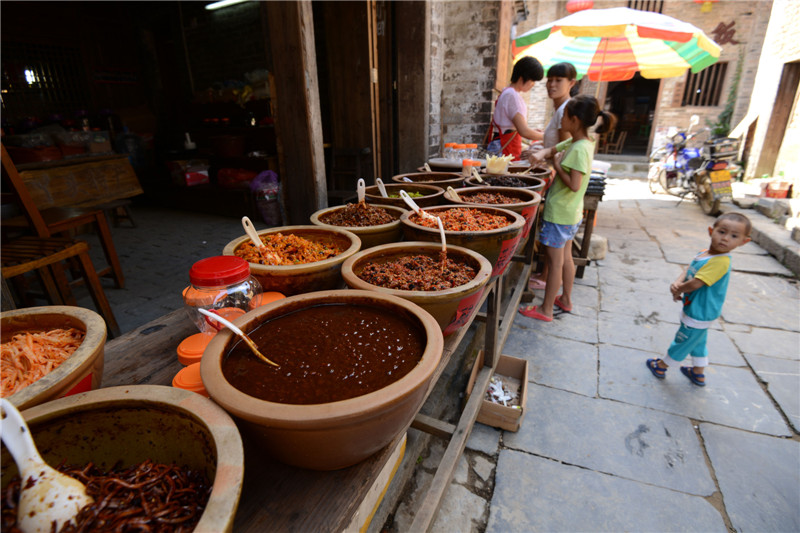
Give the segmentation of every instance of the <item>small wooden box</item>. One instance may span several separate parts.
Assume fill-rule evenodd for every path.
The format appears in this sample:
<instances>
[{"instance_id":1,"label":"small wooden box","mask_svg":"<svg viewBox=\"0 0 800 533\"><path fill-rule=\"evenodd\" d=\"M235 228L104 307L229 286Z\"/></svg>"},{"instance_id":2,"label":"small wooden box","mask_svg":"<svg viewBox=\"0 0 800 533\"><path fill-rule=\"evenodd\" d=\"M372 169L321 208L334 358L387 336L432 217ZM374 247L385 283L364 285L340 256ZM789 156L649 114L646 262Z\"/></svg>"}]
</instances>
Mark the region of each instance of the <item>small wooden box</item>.
<instances>
[{"instance_id":1,"label":"small wooden box","mask_svg":"<svg viewBox=\"0 0 800 533\"><path fill-rule=\"evenodd\" d=\"M490 426L516 432L520 427L526 408L528 384L528 361L523 359L505 355L500 355L495 371L495 375L507 376L518 380L520 384L519 399L519 408L504 406L484 399L478 414L477 421ZM478 373L484 364L484 354L482 350L475 361L467 387L467 399L471 395Z\"/></svg>"}]
</instances>

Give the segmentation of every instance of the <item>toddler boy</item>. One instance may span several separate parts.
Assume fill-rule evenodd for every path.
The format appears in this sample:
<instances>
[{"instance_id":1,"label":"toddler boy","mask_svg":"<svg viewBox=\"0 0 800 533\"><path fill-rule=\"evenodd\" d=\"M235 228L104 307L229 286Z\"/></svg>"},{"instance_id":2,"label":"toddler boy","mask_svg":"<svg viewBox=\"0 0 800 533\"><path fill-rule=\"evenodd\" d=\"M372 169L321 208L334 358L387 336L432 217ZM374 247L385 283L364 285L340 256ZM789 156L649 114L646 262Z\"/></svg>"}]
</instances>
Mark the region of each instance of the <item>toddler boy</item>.
<instances>
[{"instance_id":1,"label":"toddler boy","mask_svg":"<svg viewBox=\"0 0 800 533\"><path fill-rule=\"evenodd\" d=\"M725 298L731 270L731 251L750 241L751 222L747 217L739 213L727 213L718 217L708 229L711 241L708 249L699 253L683 271L680 277L669 286L674 301L684 300L680 320L681 326L668 350L666 359L648 359L646 364L655 377L663 379L669 366L681 363L688 355L692 356L693 367L681 366L681 372L697 386L705 386L704 370L708 363L706 343L708 327L720 316Z\"/></svg>"}]
</instances>

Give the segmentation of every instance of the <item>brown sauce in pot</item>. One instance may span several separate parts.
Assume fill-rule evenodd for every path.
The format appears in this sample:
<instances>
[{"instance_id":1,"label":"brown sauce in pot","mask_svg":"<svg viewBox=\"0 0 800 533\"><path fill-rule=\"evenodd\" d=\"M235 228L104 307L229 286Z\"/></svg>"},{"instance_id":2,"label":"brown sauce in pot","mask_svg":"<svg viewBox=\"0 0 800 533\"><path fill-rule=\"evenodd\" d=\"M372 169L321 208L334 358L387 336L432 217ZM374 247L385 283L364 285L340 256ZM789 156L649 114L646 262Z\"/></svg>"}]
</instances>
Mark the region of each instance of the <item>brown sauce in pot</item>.
<instances>
[{"instance_id":1,"label":"brown sauce in pot","mask_svg":"<svg viewBox=\"0 0 800 533\"><path fill-rule=\"evenodd\" d=\"M426 337L423 328L396 312L366 305L340 304L328 304L303 309L266 321L248 334L267 357L279 364L280 368L273 367L256 358L243 342L237 342L222 362L222 372L231 385L248 395L271 402L291 404L317 404L343 400L363 395L380 389L400 379L417 365L425 349Z\"/></svg>"}]
</instances>

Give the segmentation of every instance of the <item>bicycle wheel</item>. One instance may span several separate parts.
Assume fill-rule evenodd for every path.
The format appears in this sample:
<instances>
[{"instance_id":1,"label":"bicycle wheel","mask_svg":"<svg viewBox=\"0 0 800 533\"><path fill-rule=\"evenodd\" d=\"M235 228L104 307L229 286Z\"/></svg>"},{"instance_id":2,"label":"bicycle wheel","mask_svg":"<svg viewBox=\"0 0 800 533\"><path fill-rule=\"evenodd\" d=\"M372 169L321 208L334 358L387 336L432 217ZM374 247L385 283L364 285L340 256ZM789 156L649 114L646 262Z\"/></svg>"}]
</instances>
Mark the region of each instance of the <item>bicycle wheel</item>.
<instances>
[{"instance_id":1,"label":"bicycle wheel","mask_svg":"<svg viewBox=\"0 0 800 533\"><path fill-rule=\"evenodd\" d=\"M648 177L648 185L649 189L652 194L656 194L661 185L659 181L659 176L662 169L660 164L655 164L651 163L649 168Z\"/></svg>"}]
</instances>

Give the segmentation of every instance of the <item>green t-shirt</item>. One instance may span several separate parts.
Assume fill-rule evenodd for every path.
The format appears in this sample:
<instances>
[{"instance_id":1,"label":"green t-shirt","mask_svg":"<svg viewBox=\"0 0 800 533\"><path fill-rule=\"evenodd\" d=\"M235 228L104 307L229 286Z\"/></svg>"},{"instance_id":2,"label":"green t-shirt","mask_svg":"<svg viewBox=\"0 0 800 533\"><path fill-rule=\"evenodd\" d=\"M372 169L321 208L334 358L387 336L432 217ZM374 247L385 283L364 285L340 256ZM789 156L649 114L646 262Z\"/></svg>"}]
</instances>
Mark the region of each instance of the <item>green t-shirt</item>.
<instances>
[{"instance_id":1,"label":"green t-shirt","mask_svg":"<svg viewBox=\"0 0 800 533\"><path fill-rule=\"evenodd\" d=\"M592 162L594 153L595 143L587 139L574 142L570 138L556 145L556 151L567 150L560 164L565 171L578 170L584 174L578 191L572 191L557 174L551 187L546 196L544 219L549 222L564 225L574 225L581 221L583 210L583 199L590 179Z\"/></svg>"}]
</instances>

